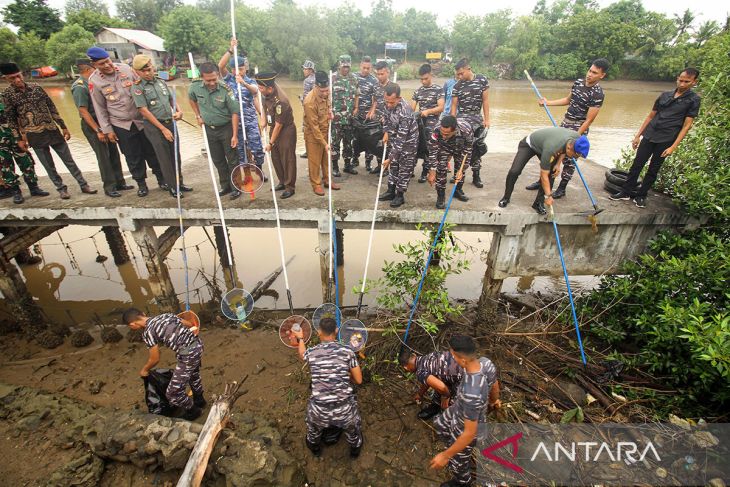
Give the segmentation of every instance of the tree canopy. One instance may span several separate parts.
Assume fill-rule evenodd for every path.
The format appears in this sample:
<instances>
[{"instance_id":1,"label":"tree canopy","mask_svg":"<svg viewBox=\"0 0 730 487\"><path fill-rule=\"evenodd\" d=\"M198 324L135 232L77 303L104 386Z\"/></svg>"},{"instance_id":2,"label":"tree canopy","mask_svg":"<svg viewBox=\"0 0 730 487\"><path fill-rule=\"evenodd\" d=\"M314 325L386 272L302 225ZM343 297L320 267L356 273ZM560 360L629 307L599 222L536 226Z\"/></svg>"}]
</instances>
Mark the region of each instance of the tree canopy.
<instances>
[{"instance_id":1,"label":"tree canopy","mask_svg":"<svg viewBox=\"0 0 730 487\"><path fill-rule=\"evenodd\" d=\"M81 57L85 57L86 50L93 44L95 40L93 34L85 30L81 26L74 24L69 24L60 31L53 34L47 42L47 53L49 62L57 68L60 72L69 73L76 60Z\"/></svg>"},{"instance_id":2,"label":"tree canopy","mask_svg":"<svg viewBox=\"0 0 730 487\"><path fill-rule=\"evenodd\" d=\"M63 26L59 12L47 5L46 0L16 0L8 4L2 11L4 21L17 27L19 34L34 32L43 39L48 39L52 33L60 30Z\"/></svg>"}]
</instances>

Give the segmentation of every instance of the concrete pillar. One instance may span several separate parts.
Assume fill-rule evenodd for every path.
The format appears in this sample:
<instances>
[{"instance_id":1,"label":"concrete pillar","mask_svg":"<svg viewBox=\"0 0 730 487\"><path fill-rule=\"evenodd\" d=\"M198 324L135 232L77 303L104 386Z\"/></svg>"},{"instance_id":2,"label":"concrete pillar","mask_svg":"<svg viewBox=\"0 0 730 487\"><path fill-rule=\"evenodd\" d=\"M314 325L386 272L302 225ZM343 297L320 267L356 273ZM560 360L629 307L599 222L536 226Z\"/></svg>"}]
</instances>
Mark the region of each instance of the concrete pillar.
<instances>
[{"instance_id":1,"label":"concrete pillar","mask_svg":"<svg viewBox=\"0 0 730 487\"><path fill-rule=\"evenodd\" d=\"M213 226L216 247L222 267L225 269L229 269L228 252L226 247L226 243L223 226ZM231 258L233 261L233 256L231 253ZM229 241L230 239L230 233L229 236Z\"/></svg>"},{"instance_id":2,"label":"concrete pillar","mask_svg":"<svg viewBox=\"0 0 730 487\"><path fill-rule=\"evenodd\" d=\"M329 263L329 230L327 220L318 222L318 242L320 261L320 274L322 289L322 302L330 302L330 297L328 291L328 287L329 277L328 273Z\"/></svg>"},{"instance_id":3,"label":"concrete pillar","mask_svg":"<svg viewBox=\"0 0 730 487\"><path fill-rule=\"evenodd\" d=\"M336 255L337 261L337 267L343 266L344 262L344 238L343 229L337 228L335 232L336 243L337 249Z\"/></svg>"},{"instance_id":4,"label":"concrete pillar","mask_svg":"<svg viewBox=\"0 0 730 487\"><path fill-rule=\"evenodd\" d=\"M5 299L9 312L23 325L28 326L28 325L37 327L43 323L43 319L40 310L36 305L23 280L15 265L3 257L0 257L0 289Z\"/></svg>"},{"instance_id":5,"label":"concrete pillar","mask_svg":"<svg viewBox=\"0 0 730 487\"><path fill-rule=\"evenodd\" d=\"M477 316L478 320L488 322L494 319L497 303L501 290L503 280L497 271L500 267L500 250L503 244L503 239L518 238L514 236L506 237L498 233L494 233L487 259L487 267L483 281L483 285L481 294L477 304Z\"/></svg>"},{"instance_id":6,"label":"concrete pillar","mask_svg":"<svg viewBox=\"0 0 730 487\"><path fill-rule=\"evenodd\" d=\"M169 271L163 259L158 252L158 239L153 227L149 226L141 226L138 230L132 231L133 238L140 248L141 253L148 271L150 287L161 310L168 312L176 312L179 308L179 301L175 293L175 290L170 277Z\"/></svg>"},{"instance_id":7,"label":"concrete pillar","mask_svg":"<svg viewBox=\"0 0 730 487\"><path fill-rule=\"evenodd\" d=\"M115 265L119 266L130 261L130 259L124 239L118 227L114 226L103 226L102 229L114 260Z\"/></svg>"}]
</instances>

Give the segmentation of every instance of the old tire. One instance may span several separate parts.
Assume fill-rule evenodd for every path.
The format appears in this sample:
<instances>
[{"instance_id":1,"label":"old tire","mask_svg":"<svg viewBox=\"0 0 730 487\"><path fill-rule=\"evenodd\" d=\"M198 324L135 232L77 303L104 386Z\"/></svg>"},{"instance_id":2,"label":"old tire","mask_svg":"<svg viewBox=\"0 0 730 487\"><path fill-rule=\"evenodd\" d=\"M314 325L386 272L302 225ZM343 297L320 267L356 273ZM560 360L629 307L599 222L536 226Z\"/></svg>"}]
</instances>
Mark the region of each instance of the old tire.
<instances>
[{"instance_id":1,"label":"old tire","mask_svg":"<svg viewBox=\"0 0 730 487\"><path fill-rule=\"evenodd\" d=\"M617 169L610 169L605 172L605 179L612 184L617 185L621 185L627 180L628 176L628 171L621 170Z\"/></svg>"}]
</instances>

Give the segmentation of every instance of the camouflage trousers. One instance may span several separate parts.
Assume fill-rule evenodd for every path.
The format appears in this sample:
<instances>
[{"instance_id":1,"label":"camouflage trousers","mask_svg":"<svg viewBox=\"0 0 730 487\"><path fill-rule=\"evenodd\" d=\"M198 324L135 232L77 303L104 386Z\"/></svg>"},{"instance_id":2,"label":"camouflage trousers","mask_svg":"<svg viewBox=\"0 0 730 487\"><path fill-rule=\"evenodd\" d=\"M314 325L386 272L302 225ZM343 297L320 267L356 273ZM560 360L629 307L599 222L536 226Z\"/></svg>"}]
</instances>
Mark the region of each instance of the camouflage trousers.
<instances>
[{"instance_id":1,"label":"camouflage trousers","mask_svg":"<svg viewBox=\"0 0 730 487\"><path fill-rule=\"evenodd\" d=\"M339 161L341 152L345 162L345 164L351 164L353 160L353 140L354 136L353 127L347 123L347 125L333 124L332 129L333 127L331 150L333 164L335 164ZM342 151L340 151L340 146L342 146Z\"/></svg>"},{"instance_id":2,"label":"camouflage trousers","mask_svg":"<svg viewBox=\"0 0 730 487\"><path fill-rule=\"evenodd\" d=\"M306 439L311 444L319 444L322 438L323 430L329 427L337 427L343 430L349 445L356 448L361 446L363 441L361 430L361 420L357 404L356 399L353 395L349 400L336 404L320 404L310 399L308 402L305 421L307 429Z\"/></svg>"},{"instance_id":3,"label":"camouflage trousers","mask_svg":"<svg viewBox=\"0 0 730 487\"><path fill-rule=\"evenodd\" d=\"M445 190L447 182L448 167L448 163L450 155L446 153L444 154L439 154L437 160L435 168L426 165L428 161L424 161L424 165L428 170L435 169L436 173L436 177L435 186L437 190Z\"/></svg>"},{"instance_id":4,"label":"camouflage trousers","mask_svg":"<svg viewBox=\"0 0 730 487\"><path fill-rule=\"evenodd\" d=\"M33 186L37 184L37 178L34 166L34 160L29 152L20 152L14 142L10 141L6 144L3 138L3 143L0 147L0 185L4 188L15 188L19 186L19 178L15 171L15 165L16 163L24 179L29 186Z\"/></svg>"},{"instance_id":5,"label":"camouflage trousers","mask_svg":"<svg viewBox=\"0 0 730 487\"><path fill-rule=\"evenodd\" d=\"M561 175L561 180L566 182L566 184L571 180L574 174L575 170L575 159L565 157L563 163ZM584 121L582 120L574 120L564 119L560 126L571 130L578 131L582 125ZM588 131L587 129L584 135L587 135Z\"/></svg>"},{"instance_id":6,"label":"camouflage trousers","mask_svg":"<svg viewBox=\"0 0 730 487\"><path fill-rule=\"evenodd\" d=\"M262 144L260 132L255 113L252 114L246 113L245 128L246 126L246 143L254 158L254 161L247 161L251 164L254 164L260 168L263 166L265 157ZM238 144L237 148L239 156L239 163L244 165L246 158L244 151L244 142L242 126L239 121L238 130Z\"/></svg>"},{"instance_id":7,"label":"camouflage trousers","mask_svg":"<svg viewBox=\"0 0 730 487\"><path fill-rule=\"evenodd\" d=\"M406 192L417 161L415 153L411 154L403 154L402 152L397 161L392 159L389 167L388 182L389 185L394 185L397 191L404 193Z\"/></svg>"},{"instance_id":8,"label":"camouflage trousers","mask_svg":"<svg viewBox=\"0 0 730 487\"><path fill-rule=\"evenodd\" d=\"M448 463L448 470L459 485L471 485L472 481L472 455L476 440L452 457ZM436 417L433 422L438 438L449 448L456 440L461 433L453 428L452 419L449 408Z\"/></svg>"},{"instance_id":9,"label":"camouflage trousers","mask_svg":"<svg viewBox=\"0 0 730 487\"><path fill-rule=\"evenodd\" d=\"M179 352L177 355L177 364L171 380L166 392L166 397L171 404L187 410L193 407L193 400L186 394L186 387L188 384L195 395L203 395L203 388L200 371L203 348L203 343L199 341L189 346L186 353Z\"/></svg>"}]
</instances>

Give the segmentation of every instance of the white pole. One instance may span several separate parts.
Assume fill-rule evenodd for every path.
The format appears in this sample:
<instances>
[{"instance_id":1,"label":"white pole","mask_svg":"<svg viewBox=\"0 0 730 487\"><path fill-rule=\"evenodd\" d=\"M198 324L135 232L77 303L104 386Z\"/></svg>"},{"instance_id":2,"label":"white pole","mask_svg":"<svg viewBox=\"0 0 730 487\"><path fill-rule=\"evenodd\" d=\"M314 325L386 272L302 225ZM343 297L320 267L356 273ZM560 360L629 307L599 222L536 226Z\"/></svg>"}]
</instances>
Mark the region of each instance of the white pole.
<instances>
[{"instance_id":1,"label":"white pole","mask_svg":"<svg viewBox=\"0 0 730 487\"><path fill-rule=\"evenodd\" d=\"M232 33L232 38L237 42L234 46L234 64L235 68L234 79L236 82L239 103L240 119L243 134L244 152L245 161L248 156L245 149L247 142L247 136L245 128L245 120L242 97L242 89L241 84L237 81L239 67L238 60L238 51L237 40L235 28L235 0L231 0L230 3L231 29ZM238 127L233 127L236 132ZM251 163L251 160L246 162Z\"/></svg>"},{"instance_id":2,"label":"white pole","mask_svg":"<svg viewBox=\"0 0 730 487\"><path fill-rule=\"evenodd\" d=\"M361 294L364 294L366 286L368 269L371 252L374 233L374 229L377 213L378 205L384 169L381 163L381 166L377 188L375 195L375 200L371 224L367 253L361 289ZM385 160L385 158L387 147L387 142L384 146L382 160Z\"/></svg>"},{"instance_id":3,"label":"white pole","mask_svg":"<svg viewBox=\"0 0 730 487\"><path fill-rule=\"evenodd\" d=\"M333 268L333 213L332 190L332 168L331 145L332 128L331 120L329 120L328 135L328 143L330 146L330 151L328 151L328 160L329 158L328 167L329 176L328 184L329 188L328 193L329 227L329 268L330 276L332 276L335 271ZM330 98L332 94L332 72L330 69L329 74L329 80L330 84L329 86Z\"/></svg>"}]
</instances>

